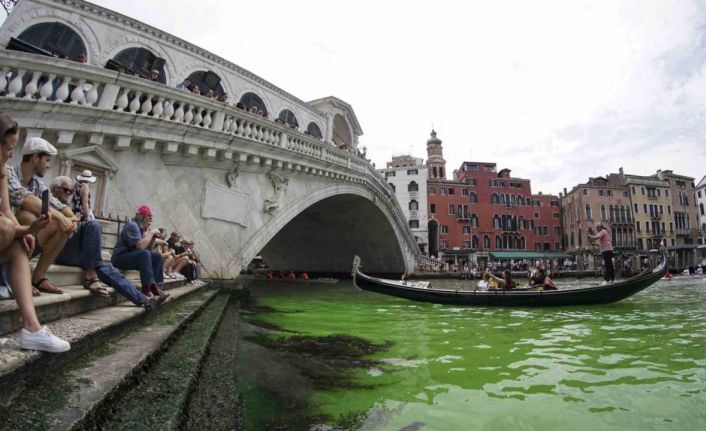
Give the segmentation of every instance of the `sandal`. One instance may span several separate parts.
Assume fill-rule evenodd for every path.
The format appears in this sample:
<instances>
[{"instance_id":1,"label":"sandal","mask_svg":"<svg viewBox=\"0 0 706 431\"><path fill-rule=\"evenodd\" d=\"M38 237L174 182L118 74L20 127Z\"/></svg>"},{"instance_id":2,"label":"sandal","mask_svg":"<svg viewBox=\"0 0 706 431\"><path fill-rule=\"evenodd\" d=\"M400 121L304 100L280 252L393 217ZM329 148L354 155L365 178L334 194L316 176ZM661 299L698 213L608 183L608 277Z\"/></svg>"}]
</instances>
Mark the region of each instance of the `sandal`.
<instances>
[{"instance_id":1,"label":"sandal","mask_svg":"<svg viewBox=\"0 0 706 431\"><path fill-rule=\"evenodd\" d=\"M33 287L32 288L32 296L37 297L41 295L40 291L37 288Z\"/></svg>"},{"instance_id":2,"label":"sandal","mask_svg":"<svg viewBox=\"0 0 706 431\"><path fill-rule=\"evenodd\" d=\"M85 279L84 278L83 287L88 290L93 294L97 296L108 297L109 293L106 288L101 285L99 279L94 277L95 278ZM92 287L94 283L98 283L98 287Z\"/></svg>"},{"instance_id":3,"label":"sandal","mask_svg":"<svg viewBox=\"0 0 706 431\"><path fill-rule=\"evenodd\" d=\"M37 281L31 284L38 290L44 292L56 294L62 294L63 290L58 287L54 285L46 278L42 278Z\"/></svg>"}]
</instances>

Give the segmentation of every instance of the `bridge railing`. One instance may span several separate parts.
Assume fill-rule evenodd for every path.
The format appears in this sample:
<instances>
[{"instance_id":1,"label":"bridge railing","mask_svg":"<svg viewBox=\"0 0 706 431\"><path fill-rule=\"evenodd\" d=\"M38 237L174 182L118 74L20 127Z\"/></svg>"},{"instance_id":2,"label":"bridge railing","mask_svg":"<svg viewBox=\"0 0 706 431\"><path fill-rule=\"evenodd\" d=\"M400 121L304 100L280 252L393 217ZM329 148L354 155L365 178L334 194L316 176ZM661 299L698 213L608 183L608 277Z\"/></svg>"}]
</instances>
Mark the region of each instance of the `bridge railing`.
<instances>
[{"instance_id":1,"label":"bridge railing","mask_svg":"<svg viewBox=\"0 0 706 431\"><path fill-rule=\"evenodd\" d=\"M221 102L137 77L87 64L15 51L0 49L0 99L21 99L41 103L71 106L151 118L173 124L180 124L230 135L301 154L363 175L385 198L397 222L402 226L407 226L406 217L396 201L389 185L370 163L356 154L337 148L334 144L320 140L299 131L249 112ZM409 229L404 229L406 240L416 249L415 240Z\"/></svg>"}]
</instances>

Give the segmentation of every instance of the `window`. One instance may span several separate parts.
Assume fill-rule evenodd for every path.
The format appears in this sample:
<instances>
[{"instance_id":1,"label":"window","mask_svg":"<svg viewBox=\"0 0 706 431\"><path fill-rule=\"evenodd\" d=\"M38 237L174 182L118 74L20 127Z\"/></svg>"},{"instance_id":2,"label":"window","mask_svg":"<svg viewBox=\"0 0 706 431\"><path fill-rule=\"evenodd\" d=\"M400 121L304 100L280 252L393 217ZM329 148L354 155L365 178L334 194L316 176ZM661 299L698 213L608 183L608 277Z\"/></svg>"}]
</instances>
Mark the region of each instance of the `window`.
<instances>
[{"instance_id":1,"label":"window","mask_svg":"<svg viewBox=\"0 0 706 431\"><path fill-rule=\"evenodd\" d=\"M465 234L470 234L470 226L463 226L462 229L462 233Z\"/></svg>"},{"instance_id":2,"label":"window","mask_svg":"<svg viewBox=\"0 0 706 431\"><path fill-rule=\"evenodd\" d=\"M606 210L605 205L601 205L600 209L601 213L601 220L609 220L606 217Z\"/></svg>"},{"instance_id":3,"label":"window","mask_svg":"<svg viewBox=\"0 0 706 431\"><path fill-rule=\"evenodd\" d=\"M611 190L607 190L606 192L607 196L612 196L612 192Z\"/></svg>"},{"instance_id":4,"label":"window","mask_svg":"<svg viewBox=\"0 0 706 431\"><path fill-rule=\"evenodd\" d=\"M496 236L495 243L495 245L497 249L501 249L502 247L502 241L500 237L501 236Z\"/></svg>"},{"instance_id":5,"label":"window","mask_svg":"<svg viewBox=\"0 0 706 431\"><path fill-rule=\"evenodd\" d=\"M418 202L415 200L411 200L409 203L409 210L417 211L418 209Z\"/></svg>"},{"instance_id":6,"label":"window","mask_svg":"<svg viewBox=\"0 0 706 431\"><path fill-rule=\"evenodd\" d=\"M431 186L429 186L428 189L428 193L431 194L435 194L435 187Z\"/></svg>"},{"instance_id":7,"label":"window","mask_svg":"<svg viewBox=\"0 0 706 431\"><path fill-rule=\"evenodd\" d=\"M410 220L409 223L409 227L412 228L419 228L419 221L417 220Z\"/></svg>"},{"instance_id":8,"label":"window","mask_svg":"<svg viewBox=\"0 0 706 431\"><path fill-rule=\"evenodd\" d=\"M463 241L462 244L463 248L466 249L470 249L471 247L471 242L469 241Z\"/></svg>"},{"instance_id":9,"label":"window","mask_svg":"<svg viewBox=\"0 0 706 431\"><path fill-rule=\"evenodd\" d=\"M477 179L473 178L469 178L468 180L467 178L467 184L471 186L476 186L477 184Z\"/></svg>"},{"instance_id":10,"label":"window","mask_svg":"<svg viewBox=\"0 0 706 431\"><path fill-rule=\"evenodd\" d=\"M647 204L643 204L643 212L646 214L648 214L648 209Z\"/></svg>"},{"instance_id":11,"label":"window","mask_svg":"<svg viewBox=\"0 0 706 431\"><path fill-rule=\"evenodd\" d=\"M418 190L418 185L415 181L411 181L408 185L408 191L411 192L417 192Z\"/></svg>"},{"instance_id":12,"label":"window","mask_svg":"<svg viewBox=\"0 0 706 431\"><path fill-rule=\"evenodd\" d=\"M133 73L144 78L148 78L152 69L159 70L159 75L158 79L160 83L166 83L166 78L164 68L164 60L158 57L150 51L141 47L133 47L125 49L120 52L106 64L106 68L116 70L121 66L125 68L128 73ZM208 88L202 84L201 75L195 75L195 81L191 81L193 85L198 85L201 90L207 91ZM215 83L219 85L220 79L216 75ZM221 87L220 94L223 92Z\"/></svg>"},{"instance_id":13,"label":"window","mask_svg":"<svg viewBox=\"0 0 706 431\"><path fill-rule=\"evenodd\" d=\"M463 190L462 188L462 195L465 196L469 196L469 190L464 188Z\"/></svg>"},{"instance_id":14,"label":"window","mask_svg":"<svg viewBox=\"0 0 706 431\"><path fill-rule=\"evenodd\" d=\"M485 249L489 249L491 246L491 241L489 236L485 235L483 241L483 245Z\"/></svg>"},{"instance_id":15,"label":"window","mask_svg":"<svg viewBox=\"0 0 706 431\"><path fill-rule=\"evenodd\" d=\"M454 195L455 193L454 194L455 189L451 187L449 187L448 190L448 194L450 195Z\"/></svg>"},{"instance_id":16,"label":"window","mask_svg":"<svg viewBox=\"0 0 706 431\"><path fill-rule=\"evenodd\" d=\"M560 235L560 228L559 226L555 226L554 229L554 235Z\"/></svg>"},{"instance_id":17,"label":"window","mask_svg":"<svg viewBox=\"0 0 706 431\"><path fill-rule=\"evenodd\" d=\"M478 217L476 214L472 214L470 218L470 223L471 227L478 227Z\"/></svg>"},{"instance_id":18,"label":"window","mask_svg":"<svg viewBox=\"0 0 706 431\"><path fill-rule=\"evenodd\" d=\"M449 230L447 225L442 225L441 228L441 233L444 234L448 234L449 232Z\"/></svg>"},{"instance_id":19,"label":"window","mask_svg":"<svg viewBox=\"0 0 706 431\"><path fill-rule=\"evenodd\" d=\"M430 205L430 212L431 214L435 214L436 212L436 204L432 203Z\"/></svg>"},{"instance_id":20,"label":"window","mask_svg":"<svg viewBox=\"0 0 706 431\"><path fill-rule=\"evenodd\" d=\"M253 108L258 111L262 111L266 117L267 115L267 110L265 105L262 99L257 95L251 92L246 93L240 98L239 103L243 105L247 111Z\"/></svg>"},{"instance_id":21,"label":"window","mask_svg":"<svg viewBox=\"0 0 706 431\"><path fill-rule=\"evenodd\" d=\"M407 171L407 175L418 175L418 170L416 169L408 169Z\"/></svg>"},{"instance_id":22,"label":"window","mask_svg":"<svg viewBox=\"0 0 706 431\"><path fill-rule=\"evenodd\" d=\"M386 172L385 173L385 178L391 177L395 177L396 175L395 171L388 171Z\"/></svg>"},{"instance_id":23,"label":"window","mask_svg":"<svg viewBox=\"0 0 706 431\"><path fill-rule=\"evenodd\" d=\"M78 61L78 58L81 53L86 53L86 48L80 36L73 30L69 27L58 22L52 22L50 23L42 23L34 25L22 32L17 38L21 41L46 51L50 55L55 55L58 57L65 55L74 61ZM8 46L9 49L17 49L14 47Z\"/></svg>"},{"instance_id":24,"label":"window","mask_svg":"<svg viewBox=\"0 0 706 431\"><path fill-rule=\"evenodd\" d=\"M552 215L553 218L555 219L559 219L560 217L560 213L558 212L554 212Z\"/></svg>"},{"instance_id":25,"label":"window","mask_svg":"<svg viewBox=\"0 0 706 431\"><path fill-rule=\"evenodd\" d=\"M498 204L499 202L499 198L497 194L495 193L494 192L491 196L491 204Z\"/></svg>"},{"instance_id":26,"label":"window","mask_svg":"<svg viewBox=\"0 0 706 431\"><path fill-rule=\"evenodd\" d=\"M644 197L645 193L645 188L643 187L641 187L641 195L643 195Z\"/></svg>"},{"instance_id":27,"label":"window","mask_svg":"<svg viewBox=\"0 0 706 431\"><path fill-rule=\"evenodd\" d=\"M452 215L456 214L455 208L456 210L456 208L454 204L449 204L448 207L448 214Z\"/></svg>"},{"instance_id":28,"label":"window","mask_svg":"<svg viewBox=\"0 0 706 431\"><path fill-rule=\"evenodd\" d=\"M319 127L316 123L312 122L310 122L307 127L307 133L315 138L321 139L322 137L322 133Z\"/></svg>"},{"instance_id":29,"label":"window","mask_svg":"<svg viewBox=\"0 0 706 431\"><path fill-rule=\"evenodd\" d=\"M585 189L584 187L583 191L583 195L587 195L585 196L589 195L589 193L588 189Z\"/></svg>"},{"instance_id":30,"label":"window","mask_svg":"<svg viewBox=\"0 0 706 431\"><path fill-rule=\"evenodd\" d=\"M672 214L671 207L670 205L667 206L668 212L669 216L670 215Z\"/></svg>"},{"instance_id":31,"label":"window","mask_svg":"<svg viewBox=\"0 0 706 431\"><path fill-rule=\"evenodd\" d=\"M537 212L534 213L534 218L539 218L539 213Z\"/></svg>"},{"instance_id":32,"label":"window","mask_svg":"<svg viewBox=\"0 0 706 431\"><path fill-rule=\"evenodd\" d=\"M479 240L477 236L475 235L473 235L472 240L472 248L474 248L474 249L479 247Z\"/></svg>"},{"instance_id":33,"label":"window","mask_svg":"<svg viewBox=\"0 0 706 431\"><path fill-rule=\"evenodd\" d=\"M586 215L586 219L588 220L592 220L592 212L591 208L589 204L586 204L585 209Z\"/></svg>"},{"instance_id":34,"label":"window","mask_svg":"<svg viewBox=\"0 0 706 431\"><path fill-rule=\"evenodd\" d=\"M470 203L478 203L477 193L471 192L469 196L469 199Z\"/></svg>"},{"instance_id":35,"label":"window","mask_svg":"<svg viewBox=\"0 0 706 431\"><path fill-rule=\"evenodd\" d=\"M277 118L282 121L283 124L287 125L294 126L295 128L299 126L298 120L293 112L287 109L285 109L280 112Z\"/></svg>"}]
</instances>

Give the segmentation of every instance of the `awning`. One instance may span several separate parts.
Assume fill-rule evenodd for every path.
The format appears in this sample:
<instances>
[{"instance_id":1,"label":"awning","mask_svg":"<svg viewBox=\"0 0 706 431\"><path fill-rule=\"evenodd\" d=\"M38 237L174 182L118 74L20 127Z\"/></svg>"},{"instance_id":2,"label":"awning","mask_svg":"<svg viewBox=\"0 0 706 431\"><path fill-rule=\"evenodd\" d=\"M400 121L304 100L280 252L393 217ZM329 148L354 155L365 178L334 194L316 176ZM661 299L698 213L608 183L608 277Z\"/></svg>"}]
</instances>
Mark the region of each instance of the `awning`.
<instances>
[{"instance_id":1,"label":"awning","mask_svg":"<svg viewBox=\"0 0 706 431\"><path fill-rule=\"evenodd\" d=\"M543 258L554 259L562 259L569 258L568 254L564 252L552 252L548 251L544 252L540 251L508 251L506 252L491 252L491 257L498 259L539 259Z\"/></svg>"}]
</instances>

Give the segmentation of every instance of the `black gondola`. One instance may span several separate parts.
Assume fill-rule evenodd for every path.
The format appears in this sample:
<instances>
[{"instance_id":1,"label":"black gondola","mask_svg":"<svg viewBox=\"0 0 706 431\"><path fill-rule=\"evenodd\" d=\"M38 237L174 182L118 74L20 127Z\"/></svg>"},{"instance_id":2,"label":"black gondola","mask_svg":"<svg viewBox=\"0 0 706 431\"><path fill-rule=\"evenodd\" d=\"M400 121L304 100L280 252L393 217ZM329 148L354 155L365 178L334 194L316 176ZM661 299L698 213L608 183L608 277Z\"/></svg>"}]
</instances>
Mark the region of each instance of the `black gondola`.
<instances>
[{"instance_id":1,"label":"black gondola","mask_svg":"<svg viewBox=\"0 0 706 431\"><path fill-rule=\"evenodd\" d=\"M646 270L639 274L624 281L605 285L555 290L487 290L489 291L439 289L433 288L430 282L401 281L382 279L369 276L360 271L360 257L354 256L352 275L355 286L362 290L418 301L445 304L487 306L510 306L535 307L599 304L616 302L638 293L658 281L667 272L667 257L663 252L661 263L653 270Z\"/></svg>"}]
</instances>

